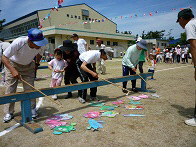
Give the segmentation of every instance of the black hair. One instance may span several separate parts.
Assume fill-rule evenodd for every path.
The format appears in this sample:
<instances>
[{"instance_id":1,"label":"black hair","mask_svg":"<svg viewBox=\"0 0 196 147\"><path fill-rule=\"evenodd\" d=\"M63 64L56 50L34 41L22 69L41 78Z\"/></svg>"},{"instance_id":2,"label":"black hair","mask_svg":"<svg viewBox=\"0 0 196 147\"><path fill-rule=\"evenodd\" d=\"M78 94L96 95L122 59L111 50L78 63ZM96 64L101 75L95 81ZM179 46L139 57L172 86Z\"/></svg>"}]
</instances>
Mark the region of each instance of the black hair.
<instances>
[{"instance_id":1,"label":"black hair","mask_svg":"<svg viewBox=\"0 0 196 147\"><path fill-rule=\"evenodd\" d=\"M0 41L4 42L4 38L0 38Z\"/></svg>"},{"instance_id":2,"label":"black hair","mask_svg":"<svg viewBox=\"0 0 196 147\"><path fill-rule=\"evenodd\" d=\"M100 51L101 55L105 55L106 53L104 49L100 49Z\"/></svg>"},{"instance_id":3,"label":"black hair","mask_svg":"<svg viewBox=\"0 0 196 147\"><path fill-rule=\"evenodd\" d=\"M55 49L54 54L55 55L62 55L63 54L61 50L59 49Z\"/></svg>"},{"instance_id":4,"label":"black hair","mask_svg":"<svg viewBox=\"0 0 196 147\"><path fill-rule=\"evenodd\" d=\"M191 12L191 14L187 14L181 17L185 20L189 20L195 17L194 16Z\"/></svg>"}]
</instances>

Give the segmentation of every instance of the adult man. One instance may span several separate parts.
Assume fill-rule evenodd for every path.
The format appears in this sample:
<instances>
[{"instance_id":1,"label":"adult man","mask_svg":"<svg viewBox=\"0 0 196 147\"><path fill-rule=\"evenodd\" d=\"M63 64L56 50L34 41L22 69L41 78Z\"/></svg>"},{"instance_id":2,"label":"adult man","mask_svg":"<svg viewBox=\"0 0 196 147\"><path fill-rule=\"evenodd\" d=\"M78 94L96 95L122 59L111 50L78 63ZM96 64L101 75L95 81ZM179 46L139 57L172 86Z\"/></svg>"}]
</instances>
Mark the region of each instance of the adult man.
<instances>
[{"instance_id":1,"label":"adult man","mask_svg":"<svg viewBox=\"0 0 196 147\"><path fill-rule=\"evenodd\" d=\"M100 61L98 61L98 72L102 74L105 74L106 72L106 68L104 60L103 59ZM97 39L96 42L97 44L96 49L99 50L104 49L107 47L103 44L102 44L100 39Z\"/></svg>"},{"instance_id":2,"label":"adult man","mask_svg":"<svg viewBox=\"0 0 196 147\"><path fill-rule=\"evenodd\" d=\"M3 85L4 87L5 83L5 74L4 65L2 61L2 57L3 53L5 50L10 44L9 42L4 42L4 39L0 39L0 68L2 77L2 81L1 85Z\"/></svg>"},{"instance_id":3,"label":"adult man","mask_svg":"<svg viewBox=\"0 0 196 147\"><path fill-rule=\"evenodd\" d=\"M79 57L79 53L77 49L77 45L76 43L72 43L72 41L68 40L64 40L63 42L63 46L60 47L60 49L64 52L63 57L63 59L67 61L68 62L68 66L66 68L64 77L64 81L65 85L71 84L69 83L71 82L73 84L78 83L77 80L77 79L79 76L79 75L76 65L76 61ZM68 95L64 98L68 99L66 98L71 98L72 96L72 92L68 92ZM78 93L78 97L81 91L79 89Z\"/></svg>"},{"instance_id":4,"label":"adult man","mask_svg":"<svg viewBox=\"0 0 196 147\"><path fill-rule=\"evenodd\" d=\"M185 58L187 64L188 62L188 55L189 53L188 52L189 50L187 46L185 44L184 48Z\"/></svg>"},{"instance_id":5,"label":"adult man","mask_svg":"<svg viewBox=\"0 0 196 147\"><path fill-rule=\"evenodd\" d=\"M184 30L185 28L187 40L190 44L190 50L192 55L193 63L194 61L195 75L195 82L196 80L196 19L195 19L191 9L183 9L185 10L181 10L178 14L178 16L177 23L178 21L180 25ZM191 119L185 121L186 124L192 126L196 126L196 101L195 104L195 108L194 117Z\"/></svg>"},{"instance_id":6,"label":"adult man","mask_svg":"<svg viewBox=\"0 0 196 147\"><path fill-rule=\"evenodd\" d=\"M39 65L40 58L44 51L44 46L49 43L48 42L43 36L42 31L38 29L34 28L33 28L28 31L28 36L20 37L14 40L12 44L3 52L2 60L5 65L6 79L6 83L7 87L5 93L6 94L15 93L17 88L18 82L18 80L22 78L24 80L32 85L34 85L34 70L36 70ZM10 121L13 117L15 103L11 103L9 104L5 104L4 110L6 114L4 118L5 123ZM37 115L35 108L36 106L36 99L31 99L32 116L34 119ZM32 88L28 85L24 83L23 84L24 91L32 90ZM32 61L36 55L36 59L37 59L36 63Z\"/></svg>"},{"instance_id":7,"label":"adult man","mask_svg":"<svg viewBox=\"0 0 196 147\"><path fill-rule=\"evenodd\" d=\"M96 62L102 60L100 59L106 60L111 58L113 53L113 50L106 50L103 49L99 50L93 50L85 52L80 55L78 60L76 62L77 68L80 75L81 80L82 82L86 82L90 80L91 81L98 80L98 74L96 72ZM92 100L99 100L96 96L97 91L97 87L95 87L90 89L90 95ZM86 97L87 89L83 90L79 98L78 99L80 103L85 103L86 101Z\"/></svg>"},{"instance_id":8,"label":"adult man","mask_svg":"<svg viewBox=\"0 0 196 147\"><path fill-rule=\"evenodd\" d=\"M81 54L84 52L88 51L88 47L89 48L87 43L84 39L80 38L79 37L77 34L73 34L72 37L74 41L74 43L77 43L78 47L78 52Z\"/></svg>"},{"instance_id":9,"label":"adult man","mask_svg":"<svg viewBox=\"0 0 196 147\"><path fill-rule=\"evenodd\" d=\"M123 76L126 76L130 74L131 75L135 75L136 73L136 65L138 64L142 50L147 50L146 43L146 41L142 39L143 40L141 40L137 43L136 44L131 46L128 48L126 53L124 57L123 56L122 64L123 72ZM136 87L136 80L132 80L132 91L137 92ZM126 82L123 82L123 88L126 88L127 84L127 80ZM124 94L125 93L129 92L127 90L123 90Z\"/></svg>"}]
</instances>

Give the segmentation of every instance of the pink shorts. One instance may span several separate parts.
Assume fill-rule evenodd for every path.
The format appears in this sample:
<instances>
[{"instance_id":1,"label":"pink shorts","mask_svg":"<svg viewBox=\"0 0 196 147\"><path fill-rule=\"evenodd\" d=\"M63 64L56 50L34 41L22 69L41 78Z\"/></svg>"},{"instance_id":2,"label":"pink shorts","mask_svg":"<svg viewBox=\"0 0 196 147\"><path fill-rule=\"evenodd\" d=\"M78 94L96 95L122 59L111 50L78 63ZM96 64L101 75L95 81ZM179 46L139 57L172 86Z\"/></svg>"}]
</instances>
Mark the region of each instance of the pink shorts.
<instances>
[{"instance_id":1,"label":"pink shorts","mask_svg":"<svg viewBox=\"0 0 196 147\"><path fill-rule=\"evenodd\" d=\"M62 81L62 77L58 79L53 79L53 77L50 85L50 87L62 86L61 85Z\"/></svg>"}]
</instances>

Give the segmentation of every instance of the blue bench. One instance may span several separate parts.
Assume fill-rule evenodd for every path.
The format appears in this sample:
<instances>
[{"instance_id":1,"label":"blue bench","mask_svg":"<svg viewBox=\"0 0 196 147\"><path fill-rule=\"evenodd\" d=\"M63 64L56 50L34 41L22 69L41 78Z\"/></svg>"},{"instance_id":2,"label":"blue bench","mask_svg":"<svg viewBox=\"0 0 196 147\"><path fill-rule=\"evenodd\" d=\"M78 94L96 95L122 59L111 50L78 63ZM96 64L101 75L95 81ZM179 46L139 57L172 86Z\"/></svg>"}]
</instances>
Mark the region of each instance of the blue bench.
<instances>
[{"instance_id":1,"label":"blue bench","mask_svg":"<svg viewBox=\"0 0 196 147\"><path fill-rule=\"evenodd\" d=\"M29 130L34 133L37 133L44 130L42 128L39 124L32 121L31 106L30 99L38 98L39 97L43 97L43 95L36 91L32 90L24 93L17 93L4 95L0 97L0 104L6 104L8 103L21 101L21 115L23 116L16 116L15 119L18 122ZM98 81L87 82L76 84L69 85L52 88L48 88L40 89L41 91L47 95L50 95L63 93L68 92L85 89L102 86L110 84L108 82L101 80L96 80ZM115 78L106 79L113 83L117 83L121 82L128 81L136 79L141 79L140 76L136 75L132 75L130 76L126 76ZM149 92L157 92L155 91L146 89L146 84L142 79L141 81L141 88L137 88L138 91ZM144 78L145 81L148 77L152 76L152 73L145 73L143 74L140 75Z\"/></svg>"}]
</instances>

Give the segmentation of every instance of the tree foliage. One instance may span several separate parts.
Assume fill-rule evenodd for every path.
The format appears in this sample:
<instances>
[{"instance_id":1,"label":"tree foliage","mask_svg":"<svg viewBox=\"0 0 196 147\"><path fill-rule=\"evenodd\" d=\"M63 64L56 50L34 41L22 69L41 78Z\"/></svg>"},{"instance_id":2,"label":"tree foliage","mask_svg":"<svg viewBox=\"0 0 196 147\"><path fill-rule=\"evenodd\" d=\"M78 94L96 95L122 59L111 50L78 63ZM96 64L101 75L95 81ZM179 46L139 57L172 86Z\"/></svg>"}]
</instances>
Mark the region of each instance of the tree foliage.
<instances>
[{"instance_id":1,"label":"tree foliage","mask_svg":"<svg viewBox=\"0 0 196 147\"><path fill-rule=\"evenodd\" d=\"M142 36L140 36L144 39L163 39L164 34L165 30L160 30L162 31L148 31L145 35L145 31L142 32Z\"/></svg>"}]
</instances>

